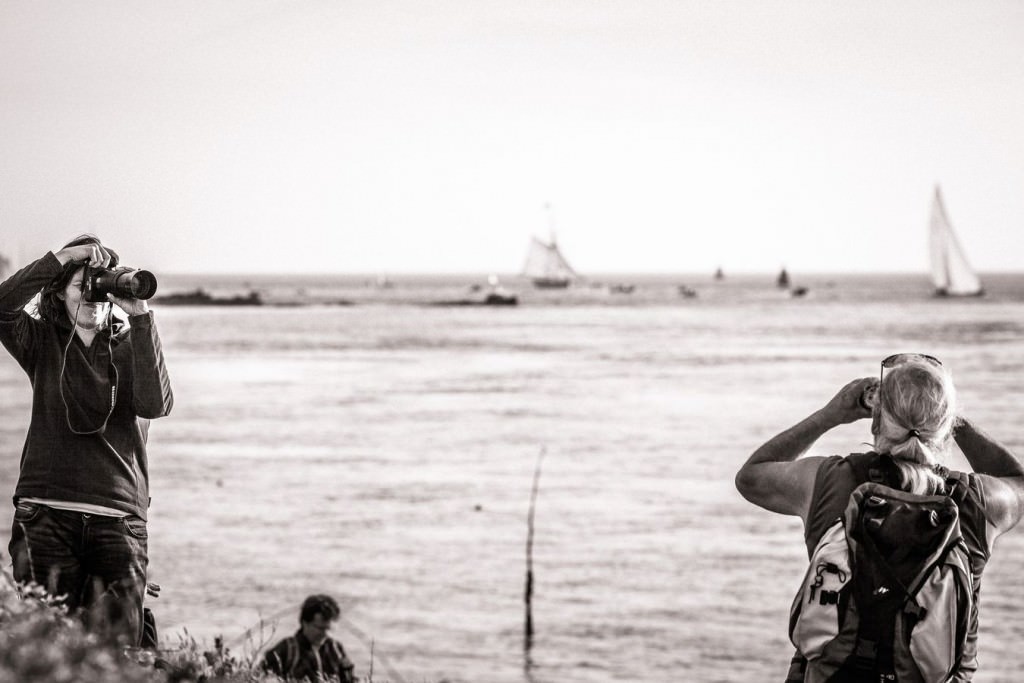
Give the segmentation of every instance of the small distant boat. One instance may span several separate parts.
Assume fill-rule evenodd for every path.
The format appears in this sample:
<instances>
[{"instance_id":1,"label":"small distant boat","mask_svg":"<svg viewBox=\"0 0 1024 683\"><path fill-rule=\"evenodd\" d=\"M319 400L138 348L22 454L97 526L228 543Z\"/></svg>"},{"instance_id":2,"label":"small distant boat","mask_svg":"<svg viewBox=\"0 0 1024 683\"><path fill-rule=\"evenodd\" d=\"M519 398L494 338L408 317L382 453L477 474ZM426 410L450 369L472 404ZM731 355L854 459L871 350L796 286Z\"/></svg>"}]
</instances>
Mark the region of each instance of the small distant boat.
<instances>
[{"instance_id":1,"label":"small distant boat","mask_svg":"<svg viewBox=\"0 0 1024 683\"><path fill-rule=\"evenodd\" d=\"M777 278L776 283L779 288L789 288L790 284L790 278L785 268L782 268Z\"/></svg>"},{"instance_id":2,"label":"small distant boat","mask_svg":"<svg viewBox=\"0 0 1024 683\"><path fill-rule=\"evenodd\" d=\"M794 298L799 298L805 296L809 291L808 287L804 286L794 286L786 269L783 266L776 280L776 284L778 288L788 290L790 296Z\"/></svg>"},{"instance_id":3,"label":"small distant boat","mask_svg":"<svg viewBox=\"0 0 1024 683\"><path fill-rule=\"evenodd\" d=\"M609 285L609 292L615 294L632 294L635 289L635 285L630 283L619 283L615 284Z\"/></svg>"},{"instance_id":4,"label":"small distant boat","mask_svg":"<svg viewBox=\"0 0 1024 683\"><path fill-rule=\"evenodd\" d=\"M515 294L492 292L485 296L482 305L489 306L514 306L518 305L518 298Z\"/></svg>"},{"instance_id":5,"label":"small distant boat","mask_svg":"<svg viewBox=\"0 0 1024 683\"><path fill-rule=\"evenodd\" d=\"M978 277L967 261L964 251L954 232L943 202L940 189L936 185L930 221L930 256L931 274L936 296L980 296L984 294L984 290Z\"/></svg>"},{"instance_id":6,"label":"small distant boat","mask_svg":"<svg viewBox=\"0 0 1024 683\"><path fill-rule=\"evenodd\" d=\"M470 298L432 302L436 306L518 306L518 297L504 288L499 282L497 276L491 275L488 279L488 290L486 296ZM483 288L480 284L470 286L469 291L475 293L480 292Z\"/></svg>"},{"instance_id":7,"label":"small distant boat","mask_svg":"<svg viewBox=\"0 0 1024 683\"><path fill-rule=\"evenodd\" d=\"M513 306L518 304L518 297L504 288L501 284L497 275L492 274L488 276L488 292L483 301L483 305L494 306Z\"/></svg>"},{"instance_id":8,"label":"small distant boat","mask_svg":"<svg viewBox=\"0 0 1024 683\"><path fill-rule=\"evenodd\" d=\"M491 293L487 295L482 299L465 299L447 300L431 302L427 305L442 307L469 307L486 306L509 307L518 305L518 299L515 295L503 296Z\"/></svg>"},{"instance_id":9,"label":"small distant boat","mask_svg":"<svg viewBox=\"0 0 1024 683\"><path fill-rule=\"evenodd\" d=\"M714 279L719 281L725 279L725 275L723 269L719 266L714 273Z\"/></svg>"},{"instance_id":10,"label":"small distant boat","mask_svg":"<svg viewBox=\"0 0 1024 683\"><path fill-rule=\"evenodd\" d=\"M696 298L698 294L696 290L688 286L683 284L684 285L678 285L677 290L680 296L687 298Z\"/></svg>"}]
</instances>

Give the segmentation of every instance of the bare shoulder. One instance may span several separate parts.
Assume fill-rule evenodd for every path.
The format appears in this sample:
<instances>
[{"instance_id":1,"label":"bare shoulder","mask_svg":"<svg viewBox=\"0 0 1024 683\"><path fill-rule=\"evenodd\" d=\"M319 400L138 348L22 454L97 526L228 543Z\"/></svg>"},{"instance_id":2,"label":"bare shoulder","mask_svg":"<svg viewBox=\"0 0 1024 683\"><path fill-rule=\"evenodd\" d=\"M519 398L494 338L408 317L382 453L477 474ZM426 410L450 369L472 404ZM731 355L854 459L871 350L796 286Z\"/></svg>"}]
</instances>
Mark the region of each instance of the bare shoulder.
<instances>
[{"instance_id":1,"label":"bare shoulder","mask_svg":"<svg viewBox=\"0 0 1024 683\"><path fill-rule=\"evenodd\" d=\"M1024 478L1018 477L996 477L984 474L976 474L983 493L985 504L985 516L994 529L996 537L1008 531L1018 524L1024 514Z\"/></svg>"},{"instance_id":2,"label":"bare shoulder","mask_svg":"<svg viewBox=\"0 0 1024 683\"><path fill-rule=\"evenodd\" d=\"M748 465L741 469L736 478L736 486L741 495L750 502L775 513L797 516L806 521L817 472L824 458L820 456L809 456L786 462L765 462Z\"/></svg>"}]
</instances>

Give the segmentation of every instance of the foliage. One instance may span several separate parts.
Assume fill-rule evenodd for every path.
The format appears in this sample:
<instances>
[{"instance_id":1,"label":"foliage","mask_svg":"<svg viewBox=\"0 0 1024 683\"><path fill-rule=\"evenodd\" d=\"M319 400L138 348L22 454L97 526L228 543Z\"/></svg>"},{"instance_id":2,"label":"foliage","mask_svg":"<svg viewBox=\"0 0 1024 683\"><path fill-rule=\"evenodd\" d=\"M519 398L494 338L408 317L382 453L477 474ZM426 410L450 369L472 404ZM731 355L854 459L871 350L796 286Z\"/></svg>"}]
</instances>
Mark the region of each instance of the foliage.
<instances>
[{"instance_id":1,"label":"foliage","mask_svg":"<svg viewBox=\"0 0 1024 683\"><path fill-rule=\"evenodd\" d=\"M83 627L80 621L68 615L66 609L42 588L34 584L17 585L5 570L0 575L0 683L279 683L282 679L259 669L257 655L266 643L248 643L247 656L233 654L220 637L216 638L212 649L206 651L186 632L180 639L178 647L154 651L140 648L120 649L105 645ZM372 674L363 683L373 683Z\"/></svg>"},{"instance_id":2,"label":"foliage","mask_svg":"<svg viewBox=\"0 0 1024 683\"><path fill-rule=\"evenodd\" d=\"M0 576L0 683L276 683L282 679L262 672L256 665L257 647L249 657L240 657L232 653L220 637L216 639L212 650L203 650L187 632L177 648L155 651L138 648L120 649L102 644L41 587L33 585L17 586L5 571Z\"/></svg>"},{"instance_id":3,"label":"foliage","mask_svg":"<svg viewBox=\"0 0 1024 683\"><path fill-rule=\"evenodd\" d=\"M22 587L23 598L19 599L18 592L10 581L0 579L0 637L0 681L36 682L129 683L153 681L153 670L145 668L108 647L102 646L92 634L87 633L78 621L69 617L64 609L56 604L42 589L36 586Z\"/></svg>"}]
</instances>

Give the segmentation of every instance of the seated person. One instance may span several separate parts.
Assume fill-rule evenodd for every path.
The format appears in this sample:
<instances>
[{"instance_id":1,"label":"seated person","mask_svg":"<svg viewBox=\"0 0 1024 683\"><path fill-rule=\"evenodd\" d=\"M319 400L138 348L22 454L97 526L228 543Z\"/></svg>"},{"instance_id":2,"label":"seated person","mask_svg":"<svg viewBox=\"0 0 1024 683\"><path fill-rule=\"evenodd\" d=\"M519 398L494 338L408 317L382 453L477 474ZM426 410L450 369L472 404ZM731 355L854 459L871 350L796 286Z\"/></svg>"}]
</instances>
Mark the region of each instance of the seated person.
<instances>
[{"instance_id":1,"label":"seated person","mask_svg":"<svg viewBox=\"0 0 1024 683\"><path fill-rule=\"evenodd\" d=\"M328 636L329 629L340 616L340 608L334 599L326 595L310 595L304 602L300 611L300 628L294 635L280 641L265 654L262 666L267 671L280 676L303 680L317 681L322 677L335 677L342 683L355 683L353 663L347 658L341 643Z\"/></svg>"}]
</instances>

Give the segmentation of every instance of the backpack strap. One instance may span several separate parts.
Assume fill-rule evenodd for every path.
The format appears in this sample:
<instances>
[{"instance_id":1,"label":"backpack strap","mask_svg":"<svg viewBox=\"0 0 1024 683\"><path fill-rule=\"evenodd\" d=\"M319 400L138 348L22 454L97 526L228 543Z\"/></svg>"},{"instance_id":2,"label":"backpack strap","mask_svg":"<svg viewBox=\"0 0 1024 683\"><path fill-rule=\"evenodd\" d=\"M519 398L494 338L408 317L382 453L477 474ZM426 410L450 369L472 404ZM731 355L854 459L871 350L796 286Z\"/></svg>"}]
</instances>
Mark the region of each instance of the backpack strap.
<instances>
[{"instance_id":1,"label":"backpack strap","mask_svg":"<svg viewBox=\"0 0 1024 683\"><path fill-rule=\"evenodd\" d=\"M815 480L805 533L805 542L810 555L821 536L834 521L843 515L849 494L864 482L885 483L890 486L886 479L890 475L888 469L881 462L881 455L872 452L827 457L819 468ZM889 467L896 468L890 461Z\"/></svg>"},{"instance_id":2,"label":"backpack strap","mask_svg":"<svg viewBox=\"0 0 1024 683\"><path fill-rule=\"evenodd\" d=\"M805 677L805 673L807 666L807 661L798 651L792 658L787 676L784 683L804 683Z\"/></svg>"},{"instance_id":3,"label":"backpack strap","mask_svg":"<svg viewBox=\"0 0 1024 683\"><path fill-rule=\"evenodd\" d=\"M970 488L970 478L968 474L964 472L952 471L947 473L946 481L947 495L959 506L966 498Z\"/></svg>"},{"instance_id":4,"label":"backpack strap","mask_svg":"<svg viewBox=\"0 0 1024 683\"><path fill-rule=\"evenodd\" d=\"M874 458L850 458L850 463L854 470L857 480L857 484L868 482L880 484L899 489L900 479L898 468L891 455L874 453Z\"/></svg>"}]
</instances>

